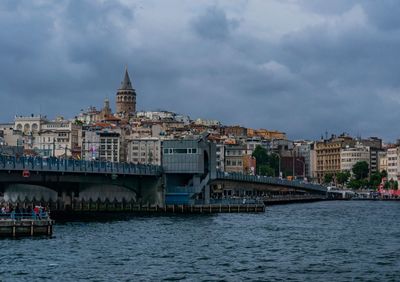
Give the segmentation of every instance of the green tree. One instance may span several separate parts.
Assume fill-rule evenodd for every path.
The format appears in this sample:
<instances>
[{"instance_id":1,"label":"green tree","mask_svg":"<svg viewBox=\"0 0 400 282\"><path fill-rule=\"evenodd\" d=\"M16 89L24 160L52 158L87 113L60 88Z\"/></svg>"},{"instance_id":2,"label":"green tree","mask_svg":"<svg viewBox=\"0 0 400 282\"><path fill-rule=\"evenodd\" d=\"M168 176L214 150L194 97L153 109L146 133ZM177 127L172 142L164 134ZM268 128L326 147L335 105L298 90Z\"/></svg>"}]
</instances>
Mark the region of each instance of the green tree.
<instances>
[{"instance_id":1,"label":"green tree","mask_svg":"<svg viewBox=\"0 0 400 282\"><path fill-rule=\"evenodd\" d=\"M381 176L382 178L387 177L387 171L386 170L382 170L381 172Z\"/></svg>"},{"instance_id":2,"label":"green tree","mask_svg":"<svg viewBox=\"0 0 400 282\"><path fill-rule=\"evenodd\" d=\"M76 125L82 126L83 124L84 123L80 120L76 119L74 121L75 126Z\"/></svg>"},{"instance_id":3,"label":"green tree","mask_svg":"<svg viewBox=\"0 0 400 282\"><path fill-rule=\"evenodd\" d=\"M367 178L369 173L369 166L367 162L365 161L359 161L361 162L357 162L353 167L352 170L355 179L359 180Z\"/></svg>"},{"instance_id":4,"label":"green tree","mask_svg":"<svg viewBox=\"0 0 400 282\"><path fill-rule=\"evenodd\" d=\"M389 181L386 181L384 185L384 189L387 190L391 187L390 186Z\"/></svg>"},{"instance_id":5,"label":"green tree","mask_svg":"<svg viewBox=\"0 0 400 282\"><path fill-rule=\"evenodd\" d=\"M396 182L392 179L390 179L389 184L389 189L393 189L394 187L394 182Z\"/></svg>"},{"instance_id":6,"label":"green tree","mask_svg":"<svg viewBox=\"0 0 400 282\"><path fill-rule=\"evenodd\" d=\"M256 162L257 166L265 165L269 163L268 162L269 157L266 149L262 147L259 145L258 144L252 154L252 156L256 158Z\"/></svg>"},{"instance_id":7,"label":"green tree","mask_svg":"<svg viewBox=\"0 0 400 282\"><path fill-rule=\"evenodd\" d=\"M347 182L350 176L350 172L348 171L343 171L345 172L340 172L336 174L336 178L338 183L342 185Z\"/></svg>"},{"instance_id":8,"label":"green tree","mask_svg":"<svg viewBox=\"0 0 400 282\"><path fill-rule=\"evenodd\" d=\"M393 189L396 190L398 190L398 181L394 181Z\"/></svg>"},{"instance_id":9,"label":"green tree","mask_svg":"<svg viewBox=\"0 0 400 282\"><path fill-rule=\"evenodd\" d=\"M257 145L252 155L256 160L257 170L258 174L262 175L275 176L279 175L279 157L274 154L268 154L267 150L259 145Z\"/></svg>"},{"instance_id":10,"label":"green tree","mask_svg":"<svg viewBox=\"0 0 400 282\"><path fill-rule=\"evenodd\" d=\"M378 172L374 172L376 173L371 174L370 179L370 186L376 189L380 184L382 179L383 178L382 173Z\"/></svg>"},{"instance_id":11,"label":"green tree","mask_svg":"<svg viewBox=\"0 0 400 282\"><path fill-rule=\"evenodd\" d=\"M328 173L324 175L324 183L325 183L327 184L332 182L333 178L333 174L329 173Z\"/></svg>"},{"instance_id":12,"label":"green tree","mask_svg":"<svg viewBox=\"0 0 400 282\"><path fill-rule=\"evenodd\" d=\"M270 176L274 176L275 174L275 172L273 168L272 168L268 165L260 165L259 168L259 175Z\"/></svg>"},{"instance_id":13,"label":"green tree","mask_svg":"<svg viewBox=\"0 0 400 282\"><path fill-rule=\"evenodd\" d=\"M362 187L362 183L361 180L355 179L351 179L348 184L348 187L352 189L360 189Z\"/></svg>"}]
</instances>

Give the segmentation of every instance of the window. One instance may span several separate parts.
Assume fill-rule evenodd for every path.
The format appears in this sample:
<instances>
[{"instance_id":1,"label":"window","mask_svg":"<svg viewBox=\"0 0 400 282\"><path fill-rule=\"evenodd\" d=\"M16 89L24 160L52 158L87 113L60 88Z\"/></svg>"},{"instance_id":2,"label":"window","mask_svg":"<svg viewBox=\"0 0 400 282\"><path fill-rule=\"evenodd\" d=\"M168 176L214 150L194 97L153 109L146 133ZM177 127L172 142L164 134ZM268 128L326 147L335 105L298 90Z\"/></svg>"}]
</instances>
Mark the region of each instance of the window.
<instances>
[{"instance_id":1,"label":"window","mask_svg":"<svg viewBox=\"0 0 400 282\"><path fill-rule=\"evenodd\" d=\"M174 149L173 151L174 155L175 153L178 154L186 154L187 153L187 149Z\"/></svg>"}]
</instances>

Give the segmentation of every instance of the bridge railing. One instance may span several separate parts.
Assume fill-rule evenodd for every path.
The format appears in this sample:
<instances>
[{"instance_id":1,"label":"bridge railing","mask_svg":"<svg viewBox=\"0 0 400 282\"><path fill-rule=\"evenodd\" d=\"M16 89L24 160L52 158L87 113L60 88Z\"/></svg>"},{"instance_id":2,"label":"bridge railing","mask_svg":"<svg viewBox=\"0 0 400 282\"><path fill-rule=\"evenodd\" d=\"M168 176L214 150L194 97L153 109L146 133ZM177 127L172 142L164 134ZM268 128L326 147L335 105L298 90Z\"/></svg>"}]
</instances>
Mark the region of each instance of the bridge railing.
<instances>
[{"instance_id":1,"label":"bridge railing","mask_svg":"<svg viewBox=\"0 0 400 282\"><path fill-rule=\"evenodd\" d=\"M322 192L326 192L328 190L324 186L316 184L303 182L304 181L295 181L297 180L292 181L284 179L273 177L262 176L256 175L246 175L239 173L230 173L219 171L217 170L216 179L221 179L238 181L245 182L261 183L292 187L301 188L305 189L318 191Z\"/></svg>"},{"instance_id":2,"label":"bridge railing","mask_svg":"<svg viewBox=\"0 0 400 282\"><path fill-rule=\"evenodd\" d=\"M209 204L212 205L264 205L264 203L261 199L247 198L227 198L223 199L210 199ZM204 205L204 200L193 200L192 199L191 204L196 205Z\"/></svg>"},{"instance_id":3,"label":"bridge railing","mask_svg":"<svg viewBox=\"0 0 400 282\"><path fill-rule=\"evenodd\" d=\"M77 160L53 158L28 157L0 156L0 169L9 170L23 170L46 171L74 172L95 173L135 174L140 175L158 175L162 173L162 169L161 166L152 165L134 164L109 162Z\"/></svg>"}]
</instances>

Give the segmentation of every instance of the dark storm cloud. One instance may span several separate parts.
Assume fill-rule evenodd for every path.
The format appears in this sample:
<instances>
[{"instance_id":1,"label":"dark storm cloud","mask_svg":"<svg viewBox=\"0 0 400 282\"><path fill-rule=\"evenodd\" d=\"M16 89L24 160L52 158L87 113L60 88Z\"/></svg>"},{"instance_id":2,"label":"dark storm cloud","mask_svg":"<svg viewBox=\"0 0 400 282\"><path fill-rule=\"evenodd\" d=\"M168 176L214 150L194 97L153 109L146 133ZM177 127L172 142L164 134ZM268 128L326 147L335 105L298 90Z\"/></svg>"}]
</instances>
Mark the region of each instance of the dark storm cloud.
<instances>
[{"instance_id":1,"label":"dark storm cloud","mask_svg":"<svg viewBox=\"0 0 400 282\"><path fill-rule=\"evenodd\" d=\"M102 1L46 1L34 2L0 1L0 117L2 121L12 120L14 114L46 113L52 117L59 113L71 118L88 105L101 106L103 99L109 97L112 101L121 80L124 68L127 64L137 92L139 109L166 109L188 114L193 117L219 119L225 123L282 130L293 138L317 138L327 130L333 133L348 132L353 134L378 135L392 140L399 137L393 126L399 118L399 65L400 33L397 1L330 1L240 1L236 3L222 0L201 2L173 1L137 1L132 2Z\"/></svg>"},{"instance_id":2,"label":"dark storm cloud","mask_svg":"<svg viewBox=\"0 0 400 282\"><path fill-rule=\"evenodd\" d=\"M200 36L206 39L219 40L224 39L229 36L230 32L239 24L237 20L228 20L225 11L220 8L214 6L208 8L199 16L192 21L192 26L195 32Z\"/></svg>"}]
</instances>

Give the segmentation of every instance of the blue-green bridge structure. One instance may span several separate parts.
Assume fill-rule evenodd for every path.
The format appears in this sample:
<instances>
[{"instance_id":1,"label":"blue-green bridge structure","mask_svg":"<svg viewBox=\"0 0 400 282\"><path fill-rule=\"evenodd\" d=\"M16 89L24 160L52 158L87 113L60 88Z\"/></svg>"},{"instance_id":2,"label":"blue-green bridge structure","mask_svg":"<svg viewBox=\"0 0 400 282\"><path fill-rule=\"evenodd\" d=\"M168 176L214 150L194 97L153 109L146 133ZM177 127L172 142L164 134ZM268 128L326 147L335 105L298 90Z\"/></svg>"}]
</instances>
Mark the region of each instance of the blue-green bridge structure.
<instances>
[{"instance_id":1,"label":"blue-green bridge structure","mask_svg":"<svg viewBox=\"0 0 400 282\"><path fill-rule=\"evenodd\" d=\"M53 211L166 211L169 206L179 206L184 207L221 205L246 205L288 200L316 200L325 199L327 191L325 187L319 185L270 177L236 174L217 171L215 167L215 159L209 156L215 155L215 145L201 138L196 140L169 140L163 142L163 158L161 166L62 159L52 158L0 156L0 202L6 202L24 207L38 205L47 206Z\"/></svg>"}]
</instances>

